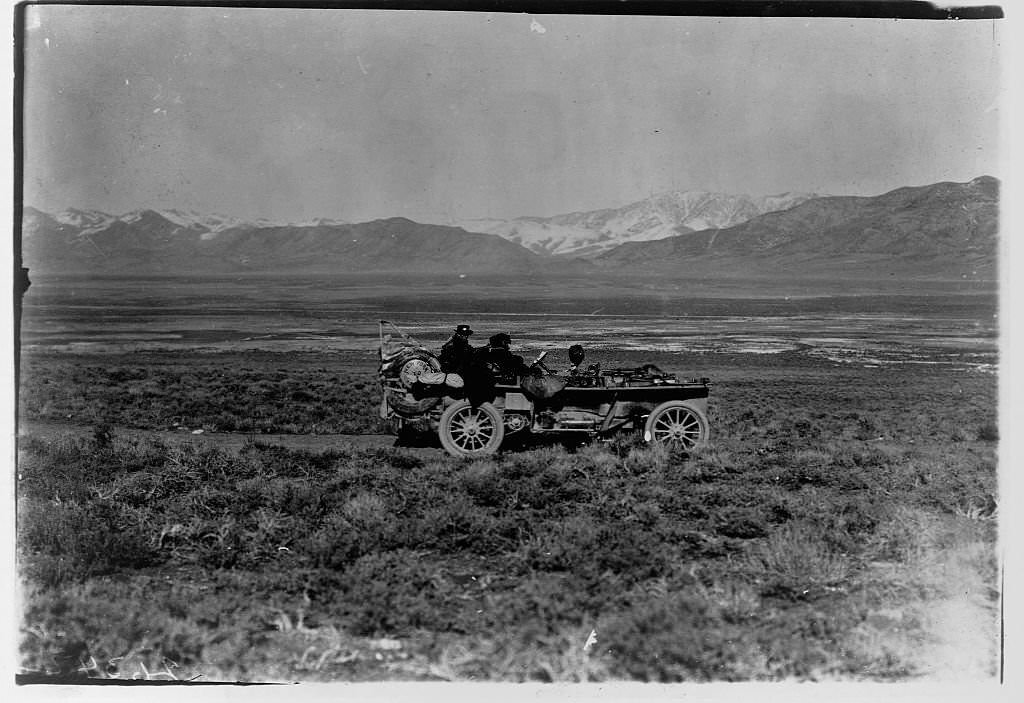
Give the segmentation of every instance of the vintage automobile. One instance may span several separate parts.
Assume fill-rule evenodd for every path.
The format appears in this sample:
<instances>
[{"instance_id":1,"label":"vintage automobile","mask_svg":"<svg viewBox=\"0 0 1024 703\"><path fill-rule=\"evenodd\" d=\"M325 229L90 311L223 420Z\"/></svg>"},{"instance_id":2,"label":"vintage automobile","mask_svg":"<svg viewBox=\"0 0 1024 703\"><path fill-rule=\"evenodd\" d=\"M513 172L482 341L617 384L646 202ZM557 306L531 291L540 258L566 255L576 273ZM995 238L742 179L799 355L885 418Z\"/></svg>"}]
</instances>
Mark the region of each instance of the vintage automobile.
<instances>
[{"instance_id":1,"label":"vintage automobile","mask_svg":"<svg viewBox=\"0 0 1024 703\"><path fill-rule=\"evenodd\" d=\"M514 435L558 435L588 439L608 437L617 432L641 431L646 442L671 444L687 450L708 442L707 400L709 393L708 378L681 380L651 365L635 368L602 370L594 364L584 373L571 376L554 376L543 366L544 352L534 361L535 376L497 379L487 401L471 403L461 378L427 384L421 379L442 377L438 356L391 323L381 320L380 379L383 395L379 413L397 435L413 429L436 432L444 449L454 456L484 456L498 451L506 437Z\"/></svg>"}]
</instances>

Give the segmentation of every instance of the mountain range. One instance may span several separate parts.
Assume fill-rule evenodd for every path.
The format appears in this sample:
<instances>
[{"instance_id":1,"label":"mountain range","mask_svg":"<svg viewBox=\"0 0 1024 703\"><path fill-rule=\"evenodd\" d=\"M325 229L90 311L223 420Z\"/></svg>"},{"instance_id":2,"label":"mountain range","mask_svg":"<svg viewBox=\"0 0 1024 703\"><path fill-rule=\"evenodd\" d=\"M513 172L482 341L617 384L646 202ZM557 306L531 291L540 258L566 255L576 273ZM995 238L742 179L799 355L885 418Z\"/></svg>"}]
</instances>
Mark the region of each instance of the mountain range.
<instances>
[{"instance_id":1,"label":"mountain range","mask_svg":"<svg viewBox=\"0 0 1024 703\"><path fill-rule=\"evenodd\" d=\"M624 207L541 218L463 222L467 228L425 224L398 217L357 224L328 220L281 224L172 210L140 210L117 216L91 210L69 210L53 215L25 206L21 239L24 264L37 273L179 274L184 273L328 273L341 272L561 274L796 276L959 278L996 279L999 181L984 175L966 183L945 183L899 189L874 197L784 195L755 198L698 192L666 193Z\"/></svg>"},{"instance_id":2,"label":"mountain range","mask_svg":"<svg viewBox=\"0 0 1024 703\"><path fill-rule=\"evenodd\" d=\"M510 220L482 219L460 221L458 225L469 231L496 234L540 254L588 257L600 254L628 242L642 242L705 229L731 227L768 212L787 209L815 197L810 194L794 193L757 197L697 191L675 191L660 194L619 208L564 214L546 218L536 217L521 217Z\"/></svg>"},{"instance_id":3,"label":"mountain range","mask_svg":"<svg viewBox=\"0 0 1024 703\"><path fill-rule=\"evenodd\" d=\"M25 265L40 273L117 273L150 274L270 272L318 273L379 271L440 273L485 272L530 272L565 266L565 262L554 262L495 235L472 234L457 228L417 223L404 218L391 218L356 224L342 224L330 221L305 224L276 225L269 223L220 222L210 218L182 218L164 211L142 210L115 217L96 212L49 214L26 206L23 221L23 258ZM583 264L570 263L570 270Z\"/></svg>"},{"instance_id":4,"label":"mountain range","mask_svg":"<svg viewBox=\"0 0 1024 703\"><path fill-rule=\"evenodd\" d=\"M905 187L874 197L822 197L809 200L787 210L765 214L732 227L706 230L645 243L626 243L598 257L595 262L603 268L616 270L642 267L650 272L675 273L686 270L744 272L752 274L790 271L796 274L834 275L871 278L886 275L968 278L994 281L997 269L999 180L985 175L963 184L946 182L920 187Z\"/></svg>"}]
</instances>

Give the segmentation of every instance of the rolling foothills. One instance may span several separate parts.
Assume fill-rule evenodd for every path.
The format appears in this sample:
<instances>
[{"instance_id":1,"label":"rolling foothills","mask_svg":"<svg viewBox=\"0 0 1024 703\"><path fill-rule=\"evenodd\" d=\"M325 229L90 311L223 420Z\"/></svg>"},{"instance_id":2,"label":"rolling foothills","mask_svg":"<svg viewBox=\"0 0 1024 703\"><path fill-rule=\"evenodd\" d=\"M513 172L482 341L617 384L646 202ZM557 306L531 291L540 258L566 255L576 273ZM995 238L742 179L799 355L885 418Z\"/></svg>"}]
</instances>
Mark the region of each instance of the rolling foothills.
<instances>
[{"instance_id":1,"label":"rolling foothills","mask_svg":"<svg viewBox=\"0 0 1024 703\"><path fill-rule=\"evenodd\" d=\"M870 197L787 194L757 198L697 192L664 193L620 208L539 218L463 221L461 227L419 223L399 216L354 224L326 219L284 224L170 210L141 210L117 216L95 211L69 210L54 215L26 206L22 227L23 265L40 274L132 274L149 275L271 273L297 274L402 272L452 275L493 272L538 275L583 274L600 278L607 275L666 276L689 274L777 277L836 276L846 278L963 279L994 282L997 272L999 180L984 175L965 183L946 182L900 189Z\"/></svg>"}]
</instances>

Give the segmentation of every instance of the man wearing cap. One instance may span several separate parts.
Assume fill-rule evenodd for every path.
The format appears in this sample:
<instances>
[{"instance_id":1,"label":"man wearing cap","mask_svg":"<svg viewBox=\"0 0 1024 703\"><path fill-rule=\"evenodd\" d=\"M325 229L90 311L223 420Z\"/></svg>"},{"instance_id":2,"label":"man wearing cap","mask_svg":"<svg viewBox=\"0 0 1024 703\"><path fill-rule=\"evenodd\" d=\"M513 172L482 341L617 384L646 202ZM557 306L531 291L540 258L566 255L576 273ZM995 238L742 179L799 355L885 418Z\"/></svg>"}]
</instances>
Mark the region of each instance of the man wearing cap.
<instances>
[{"instance_id":1,"label":"man wearing cap","mask_svg":"<svg viewBox=\"0 0 1024 703\"><path fill-rule=\"evenodd\" d=\"M463 373L473 357L473 349L469 342L469 336L474 333L468 325L459 324L453 335L442 347L440 358L441 369L445 373Z\"/></svg>"}]
</instances>

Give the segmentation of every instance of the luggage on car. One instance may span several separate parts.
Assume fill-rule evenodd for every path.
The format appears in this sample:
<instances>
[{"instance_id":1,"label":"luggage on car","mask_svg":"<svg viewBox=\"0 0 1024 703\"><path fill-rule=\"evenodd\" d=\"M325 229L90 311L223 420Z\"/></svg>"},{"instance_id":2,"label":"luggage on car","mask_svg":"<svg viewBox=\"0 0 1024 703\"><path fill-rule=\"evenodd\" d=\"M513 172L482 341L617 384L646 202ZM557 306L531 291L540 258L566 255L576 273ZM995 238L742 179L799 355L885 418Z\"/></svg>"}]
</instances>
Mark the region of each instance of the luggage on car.
<instances>
[{"instance_id":1,"label":"luggage on car","mask_svg":"<svg viewBox=\"0 0 1024 703\"><path fill-rule=\"evenodd\" d=\"M519 385L525 393L532 398L540 400L549 399L561 391L566 387L566 381L561 377L550 375L531 374L523 377Z\"/></svg>"}]
</instances>

